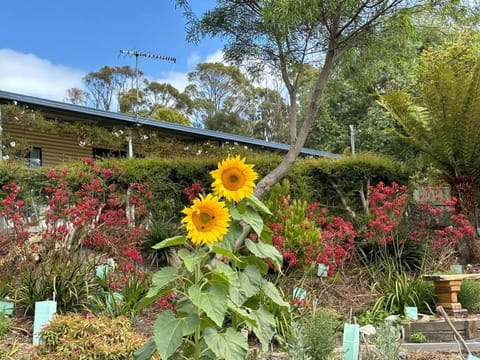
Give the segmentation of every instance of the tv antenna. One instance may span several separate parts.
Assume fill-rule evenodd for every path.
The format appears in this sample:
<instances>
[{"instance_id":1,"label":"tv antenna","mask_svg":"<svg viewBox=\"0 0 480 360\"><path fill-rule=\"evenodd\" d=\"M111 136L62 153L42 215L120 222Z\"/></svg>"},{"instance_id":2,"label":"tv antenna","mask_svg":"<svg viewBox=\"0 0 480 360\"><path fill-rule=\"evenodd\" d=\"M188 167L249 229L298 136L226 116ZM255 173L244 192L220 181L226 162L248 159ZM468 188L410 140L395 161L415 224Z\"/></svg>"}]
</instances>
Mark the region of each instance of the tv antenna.
<instances>
[{"instance_id":1,"label":"tv antenna","mask_svg":"<svg viewBox=\"0 0 480 360\"><path fill-rule=\"evenodd\" d=\"M135 56L135 69L136 91L136 104L135 109L137 125L139 120L139 113L138 115L139 107L139 80L138 57L144 57L173 62L176 63L176 57L167 56L156 54L131 50L120 50L120 53ZM128 157L133 157L132 140L130 135L128 142Z\"/></svg>"},{"instance_id":2,"label":"tv antenna","mask_svg":"<svg viewBox=\"0 0 480 360\"><path fill-rule=\"evenodd\" d=\"M169 61L176 63L176 58L174 57L167 56L156 54L150 53L131 50L120 50L120 53L135 56L135 68L136 90L136 110L137 122L138 120L139 95L139 79L138 58L141 57L152 58L160 60Z\"/></svg>"}]
</instances>

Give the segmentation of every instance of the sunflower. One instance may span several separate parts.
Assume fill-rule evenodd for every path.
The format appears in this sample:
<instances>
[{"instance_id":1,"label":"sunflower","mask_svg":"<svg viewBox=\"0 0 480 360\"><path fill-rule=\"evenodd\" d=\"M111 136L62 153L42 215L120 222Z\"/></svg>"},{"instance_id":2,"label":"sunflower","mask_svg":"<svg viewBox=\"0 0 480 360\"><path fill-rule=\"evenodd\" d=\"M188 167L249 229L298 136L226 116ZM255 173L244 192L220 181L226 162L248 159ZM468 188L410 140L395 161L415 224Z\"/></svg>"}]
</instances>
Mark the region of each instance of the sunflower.
<instances>
[{"instance_id":1,"label":"sunflower","mask_svg":"<svg viewBox=\"0 0 480 360\"><path fill-rule=\"evenodd\" d=\"M258 175L253 169L253 165L245 164L245 158L241 159L239 155L233 158L229 156L229 157L218 164L218 169L210 172L210 173L214 179L212 186L216 194L225 197L225 199L238 202L247 197L253 194L255 185L254 181L257 179Z\"/></svg>"},{"instance_id":2,"label":"sunflower","mask_svg":"<svg viewBox=\"0 0 480 360\"><path fill-rule=\"evenodd\" d=\"M195 199L191 207L186 208L182 211L186 216L181 220L185 224L188 232L188 236L194 244L200 245L205 244L209 245L220 241L227 232L230 219L229 210L225 207L225 203L221 201L215 196L211 194L204 196L200 193L200 197Z\"/></svg>"}]
</instances>

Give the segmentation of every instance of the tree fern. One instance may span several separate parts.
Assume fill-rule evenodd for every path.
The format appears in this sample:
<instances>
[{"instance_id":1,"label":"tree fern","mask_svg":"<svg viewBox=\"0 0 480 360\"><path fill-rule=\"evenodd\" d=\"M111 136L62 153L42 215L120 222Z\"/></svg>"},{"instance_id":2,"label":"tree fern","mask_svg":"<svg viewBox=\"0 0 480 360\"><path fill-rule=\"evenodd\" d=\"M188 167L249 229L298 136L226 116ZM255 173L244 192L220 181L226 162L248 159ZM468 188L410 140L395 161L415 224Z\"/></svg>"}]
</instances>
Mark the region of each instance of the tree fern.
<instances>
[{"instance_id":1,"label":"tree fern","mask_svg":"<svg viewBox=\"0 0 480 360\"><path fill-rule=\"evenodd\" d=\"M415 92L397 91L385 94L380 97L380 102L384 107L398 122L405 132L404 138L421 151L429 155L433 163L440 171L446 181L451 185L453 194L458 195L460 208L471 222L476 222L476 184L480 177L480 37L473 33L460 34L456 42L449 43L438 49L430 49L423 53ZM471 252L480 257L480 253L475 245L474 241L470 241L468 246Z\"/></svg>"}]
</instances>

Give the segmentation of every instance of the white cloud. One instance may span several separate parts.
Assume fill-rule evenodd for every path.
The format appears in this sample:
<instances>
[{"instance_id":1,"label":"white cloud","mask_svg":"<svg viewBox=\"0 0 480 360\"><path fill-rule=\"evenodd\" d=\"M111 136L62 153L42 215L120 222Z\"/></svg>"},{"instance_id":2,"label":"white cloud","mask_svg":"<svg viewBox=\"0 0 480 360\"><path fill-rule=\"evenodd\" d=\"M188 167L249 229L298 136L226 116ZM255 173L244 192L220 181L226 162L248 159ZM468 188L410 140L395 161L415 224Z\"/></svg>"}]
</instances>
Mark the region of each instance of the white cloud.
<instances>
[{"instance_id":1,"label":"white cloud","mask_svg":"<svg viewBox=\"0 0 480 360\"><path fill-rule=\"evenodd\" d=\"M217 50L217 51L207 56L204 62L211 63L222 63L224 62L223 51L221 50Z\"/></svg>"},{"instance_id":2,"label":"white cloud","mask_svg":"<svg viewBox=\"0 0 480 360\"><path fill-rule=\"evenodd\" d=\"M81 79L85 75L82 71L62 65L54 64L33 54L24 53L5 48L0 50L0 89L21 94L62 101L66 94L67 89L74 87L83 88Z\"/></svg>"},{"instance_id":3,"label":"white cloud","mask_svg":"<svg viewBox=\"0 0 480 360\"><path fill-rule=\"evenodd\" d=\"M187 61L188 68L193 68L199 63L201 58L200 57L197 52L193 52L195 53L192 53Z\"/></svg>"}]
</instances>

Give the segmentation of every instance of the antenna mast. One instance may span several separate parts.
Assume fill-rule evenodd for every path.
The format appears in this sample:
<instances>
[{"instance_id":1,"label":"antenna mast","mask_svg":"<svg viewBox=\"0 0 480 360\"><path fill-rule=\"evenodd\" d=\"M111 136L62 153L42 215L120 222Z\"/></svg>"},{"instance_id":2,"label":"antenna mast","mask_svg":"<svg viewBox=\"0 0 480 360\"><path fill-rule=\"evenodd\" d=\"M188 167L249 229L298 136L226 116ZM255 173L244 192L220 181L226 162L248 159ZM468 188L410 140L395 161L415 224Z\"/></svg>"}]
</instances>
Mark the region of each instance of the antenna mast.
<instances>
[{"instance_id":1,"label":"antenna mast","mask_svg":"<svg viewBox=\"0 0 480 360\"><path fill-rule=\"evenodd\" d=\"M135 68L136 90L136 104L135 108L136 118L137 124L139 120L138 110L139 112L139 81L138 60L139 56L148 58L152 58L166 61L170 61L176 64L176 58L174 57L167 56L156 54L131 50L120 50L120 53L124 54L129 55L135 56ZM133 148L131 136L129 136L128 143L128 157L133 157Z\"/></svg>"}]
</instances>

